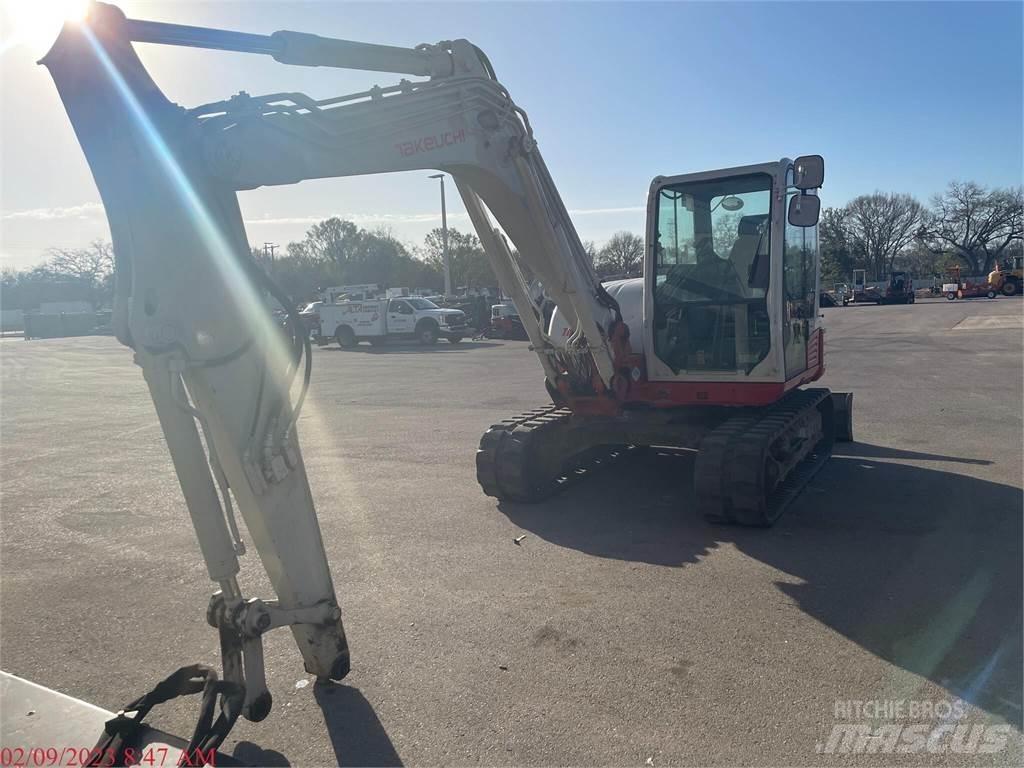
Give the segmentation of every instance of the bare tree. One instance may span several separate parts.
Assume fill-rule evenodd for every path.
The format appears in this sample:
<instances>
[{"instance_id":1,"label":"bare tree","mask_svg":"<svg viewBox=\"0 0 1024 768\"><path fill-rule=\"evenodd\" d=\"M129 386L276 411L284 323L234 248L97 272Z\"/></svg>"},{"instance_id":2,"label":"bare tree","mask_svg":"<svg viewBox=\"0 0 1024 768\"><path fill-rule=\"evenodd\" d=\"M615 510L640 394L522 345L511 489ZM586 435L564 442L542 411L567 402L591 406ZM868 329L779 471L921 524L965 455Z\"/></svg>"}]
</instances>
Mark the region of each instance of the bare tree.
<instances>
[{"instance_id":1,"label":"bare tree","mask_svg":"<svg viewBox=\"0 0 1024 768\"><path fill-rule=\"evenodd\" d=\"M70 280L80 284L94 306L100 305L111 291L114 266L114 257L112 244L96 239L87 248L73 249L52 248L47 251L49 258L44 268L58 280Z\"/></svg>"},{"instance_id":2,"label":"bare tree","mask_svg":"<svg viewBox=\"0 0 1024 768\"><path fill-rule=\"evenodd\" d=\"M717 255L722 258L728 258L733 245L738 237L739 225L743 217L741 212L721 213L713 216L712 235L713 247Z\"/></svg>"},{"instance_id":3,"label":"bare tree","mask_svg":"<svg viewBox=\"0 0 1024 768\"><path fill-rule=\"evenodd\" d=\"M916 236L934 253L956 256L963 260L973 274L984 274L989 272L1011 245L1024 239L1024 220L1021 188L994 189L990 190L973 182L962 183L953 181L944 192L933 197L930 210L926 214Z\"/></svg>"},{"instance_id":4,"label":"bare tree","mask_svg":"<svg viewBox=\"0 0 1024 768\"><path fill-rule=\"evenodd\" d=\"M643 269L643 256L644 250L642 238L632 233L625 231L621 231L614 234L608 242L598 252L595 264L598 274L603 276L616 275L621 275L633 277L642 275Z\"/></svg>"},{"instance_id":5,"label":"bare tree","mask_svg":"<svg viewBox=\"0 0 1024 768\"><path fill-rule=\"evenodd\" d=\"M594 266L596 263L598 255L598 250L593 240L582 241L583 248L586 255L589 259L591 265Z\"/></svg>"},{"instance_id":6,"label":"bare tree","mask_svg":"<svg viewBox=\"0 0 1024 768\"><path fill-rule=\"evenodd\" d=\"M912 243L919 228L923 212L922 206L909 194L875 192L855 198L847 204L845 219L853 250L863 255L865 266L876 280L891 272L896 256Z\"/></svg>"},{"instance_id":7,"label":"bare tree","mask_svg":"<svg viewBox=\"0 0 1024 768\"><path fill-rule=\"evenodd\" d=\"M75 278L88 283L97 283L113 271L114 263L113 250L111 244L97 239L86 248L72 249L53 248L48 251L49 259L49 268L55 273Z\"/></svg>"}]
</instances>

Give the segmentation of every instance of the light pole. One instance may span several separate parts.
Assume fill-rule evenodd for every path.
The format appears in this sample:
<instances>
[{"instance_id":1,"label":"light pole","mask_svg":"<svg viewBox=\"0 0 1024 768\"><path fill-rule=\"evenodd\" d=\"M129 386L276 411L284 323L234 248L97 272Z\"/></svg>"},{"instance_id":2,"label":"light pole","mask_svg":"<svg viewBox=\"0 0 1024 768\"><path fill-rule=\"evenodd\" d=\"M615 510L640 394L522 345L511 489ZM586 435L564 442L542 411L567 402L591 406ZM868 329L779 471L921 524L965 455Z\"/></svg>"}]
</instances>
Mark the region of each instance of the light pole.
<instances>
[{"instance_id":1,"label":"light pole","mask_svg":"<svg viewBox=\"0 0 1024 768\"><path fill-rule=\"evenodd\" d=\"M450 296L452 292L450 269L448 238L448 233L446 215L446 205L444 179L444 174L437 174L429 176L432 179L440 179L442 226L443 265L444 283L444 292L445 296Z\"/></svg>"}]
</instances>

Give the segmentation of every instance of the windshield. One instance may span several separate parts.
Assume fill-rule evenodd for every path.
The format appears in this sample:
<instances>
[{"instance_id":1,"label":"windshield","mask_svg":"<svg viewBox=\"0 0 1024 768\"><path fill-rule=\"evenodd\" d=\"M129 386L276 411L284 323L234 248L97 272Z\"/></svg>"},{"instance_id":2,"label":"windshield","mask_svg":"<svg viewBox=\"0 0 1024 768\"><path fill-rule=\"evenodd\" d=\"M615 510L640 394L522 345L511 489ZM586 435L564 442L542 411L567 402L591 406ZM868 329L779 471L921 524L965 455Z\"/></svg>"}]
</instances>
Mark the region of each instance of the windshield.
<instances>
[{"instance_id":1,"label":"windshield","mask_svg":"<svg viewBox=\"0 0 1024 768\"><path fill-rule=\"evenodd\" d=\"M656 262L654 272L655 352L673 371L734 370L748 372L767 355L770 344L766 299L769 277L771 177L764 173L669 185L659 191Z\"/></svg>"},{"instance_id":2,"label":"windshield","mask_svg":"<svg viewBox=\"0 0 1024 768\"><path fill-rule=\"evenodd\" d=\"M415 309L419 310L438 309L439 307L429 300L420 298L407 298L406 301Z\"/></svg>"}]
</instances>

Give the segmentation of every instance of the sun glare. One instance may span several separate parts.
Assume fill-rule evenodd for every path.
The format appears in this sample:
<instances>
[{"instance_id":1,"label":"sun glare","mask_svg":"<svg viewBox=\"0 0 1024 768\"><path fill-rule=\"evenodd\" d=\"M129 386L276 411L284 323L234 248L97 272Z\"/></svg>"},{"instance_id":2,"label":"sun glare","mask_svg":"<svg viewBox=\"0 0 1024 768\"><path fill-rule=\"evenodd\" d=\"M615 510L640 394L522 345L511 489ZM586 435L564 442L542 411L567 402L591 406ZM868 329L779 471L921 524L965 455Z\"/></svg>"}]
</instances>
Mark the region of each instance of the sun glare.
<instances>
[{"instance_id":1,"label":"sun glare","mask_svg":"<svg viewBox=\"0 0 1024 768\"><path fill-rule=\"evenodd\" d=\"M3 23L1 49L6 50L15 46L25 46L35 55L42 55L48 50L55 40L63 24L68 21L81 21L85 16L89 7L89 0L0 0L3 12Z\"/></svg>"}]
</instances>

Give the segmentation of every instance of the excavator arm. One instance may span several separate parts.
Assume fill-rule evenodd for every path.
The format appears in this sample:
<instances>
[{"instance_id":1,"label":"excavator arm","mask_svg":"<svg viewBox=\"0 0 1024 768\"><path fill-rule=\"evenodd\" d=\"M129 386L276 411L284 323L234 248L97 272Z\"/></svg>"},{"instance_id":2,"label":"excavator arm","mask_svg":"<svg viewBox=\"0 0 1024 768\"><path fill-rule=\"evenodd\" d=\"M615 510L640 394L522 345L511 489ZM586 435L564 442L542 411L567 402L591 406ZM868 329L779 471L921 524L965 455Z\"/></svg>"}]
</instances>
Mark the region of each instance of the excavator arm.
<instances>
[{"instance_id":1,"label":"excavator arm","mask_svg":"<svg viewBox=\"0 0 1024 768\"><path fill-rule=\"evenodd\" d=\"M323 678L342 678L349 669L348 647L298 441L297 419L309 380L310 348L291 303L252 262L236 191L317 178L427 169L451 173L502 286L514 298L553 395L614 398L628 334L614 300L601 287L535 144L526 114L513 103L480 50L461 40L408 49L358 43L290 32L264 36L126 19L114 6L94 3L84 22L67 25L45 59L96 181L109 220L116 258L115 333L131 349L146 378L211 579L221 587L211 601L207 620L220 631L225 677L246 685L245 716L256 721L267 715L271 700L264 681L261 634L277 626L291 626L307 670ZM319 101L294 92L252 97L242 93L226 101L187 110L170 102L150 79L131 42L185 45L270 55L285 64L357 68L430 78ZM244 599L237 578L243 545L233 516L237 504L279 600ZM573 330L567 343L551 344L540 308L531 298L520 264L541 282ZM273 323L263 297L268 292L290 311L284 331Z\"/></svg>"},{"instance_id":2,"label":"excavator arm","mask_svg":"<svg viewBox=\"0 0 1024 768\"><path fill-rule=\"evenodd\" d=\"M224 192L324 178L416 170L442 170L452 175L501 285L514 299L549 381L568 395L598 394L611 389L616 371L616 327L622 324L616 303L602 288L534 141L528 118L497 80L483 52L463 39L408 49L325 38L286 30L266 36L126 19L113 7L96 5L83 35L103 64L87 90L77 86L80 98L94 99L105 90L118 99L108 71L114 68L164 141L175 142L180 165L200 164L204 182ZM431 77L319 101L297 92L254 97L243 92L228 100L183 110L167 102L148 76L131 47L132 40L268 54L286 64L339 67ZM541 309L532 298L519 266L520 262L543 284L546 292L577 331L569 343L550 344ZM235 211L217 210L213 225L221 231L243 227ZM107 111L106 123L115 120L116 108Z\"/></svg>"}]
</instances>

